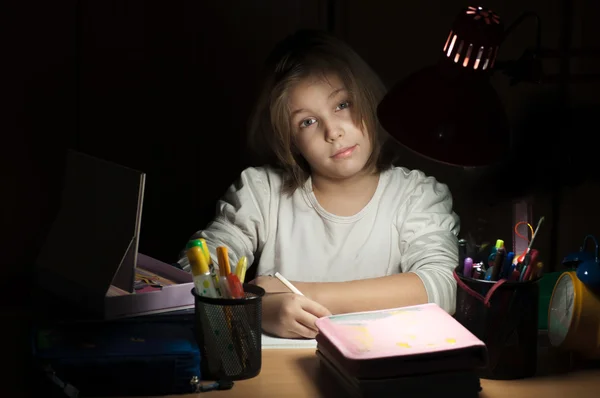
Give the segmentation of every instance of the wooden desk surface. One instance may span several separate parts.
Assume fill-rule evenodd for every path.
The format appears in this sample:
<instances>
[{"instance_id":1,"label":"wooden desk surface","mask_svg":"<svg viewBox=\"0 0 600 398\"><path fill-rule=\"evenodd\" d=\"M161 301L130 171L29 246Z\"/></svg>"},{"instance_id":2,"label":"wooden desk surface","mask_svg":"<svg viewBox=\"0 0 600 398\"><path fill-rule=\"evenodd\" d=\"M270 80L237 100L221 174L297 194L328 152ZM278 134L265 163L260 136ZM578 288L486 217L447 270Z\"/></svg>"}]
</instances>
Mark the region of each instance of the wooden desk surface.
<instances>
[{"instance_id":1,"label":"wooden desk surface","mask_svg":"<svg viewBox=\"0 0 600 398\"><path fill-rule=\"evenodd\" d=\"M331 380L325 380L319 369L319 364L314 349L269 349L263 351L263 363L261 372L257 377L248 380L236 381L234 387L228 391L213 391L209 393L211 398L241 398L258 397L262 398L301 397L313 398L326 397L344 396L335 382ZM530 398L536 396L543 398L559 398L570 396L581 398L596 397L600 396L600 369L584 370L561 375L509 381L481 380L483 390L479 398L496 398L500 397L523 398ZM201 396L199 394L192 394L185 396L170 396L174 398Z\"/></svg>"}]
</instances>

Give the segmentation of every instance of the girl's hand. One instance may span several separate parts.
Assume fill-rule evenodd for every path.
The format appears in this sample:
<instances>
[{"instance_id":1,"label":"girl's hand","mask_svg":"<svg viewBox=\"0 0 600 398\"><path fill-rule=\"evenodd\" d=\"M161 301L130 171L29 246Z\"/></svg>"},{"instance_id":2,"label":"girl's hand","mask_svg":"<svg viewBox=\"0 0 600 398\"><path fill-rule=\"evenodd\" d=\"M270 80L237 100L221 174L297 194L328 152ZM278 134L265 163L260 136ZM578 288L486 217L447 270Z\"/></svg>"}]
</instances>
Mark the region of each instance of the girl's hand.
<instances>
[{"instance_id":1,"label":"girl's hand","mask_svg":"<svg viewBox=\"0 0 600 398\"><path fill-rule=\"evenodd\" d=\"M288 292L284 293L267 293L262 299L262 319L264 332L283 338L315 338L318 332L315 322L318 318L331 315L331 312L321 305L303 296Z\"/></svg>"}]
</instances>

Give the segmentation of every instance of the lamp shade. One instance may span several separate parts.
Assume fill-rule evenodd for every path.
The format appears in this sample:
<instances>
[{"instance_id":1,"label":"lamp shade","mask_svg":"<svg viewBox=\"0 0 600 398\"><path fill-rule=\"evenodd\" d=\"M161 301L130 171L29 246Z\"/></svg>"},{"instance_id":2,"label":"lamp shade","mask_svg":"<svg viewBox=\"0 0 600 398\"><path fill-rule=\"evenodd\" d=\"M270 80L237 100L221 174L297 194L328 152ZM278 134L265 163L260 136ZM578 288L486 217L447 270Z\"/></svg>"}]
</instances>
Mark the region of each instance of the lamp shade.
<instances>
[{"instance_id":1,"label":"lamp shade","mask_svg":"<svg viewBox=\"0 0 600 398\"><path fill-rule=\"evenodd\" d=\"M456 166L475 167L491 165L502 160L510 148L510 132L508 120L502 103L489 80L504 33L502 22L497 15L480 7L467 7L458 15L446 40L439 62L413 74L393 87L378 105L378 120L393 138L405 146L421 155L436 161Z\"/></svg>"}]
</instances>

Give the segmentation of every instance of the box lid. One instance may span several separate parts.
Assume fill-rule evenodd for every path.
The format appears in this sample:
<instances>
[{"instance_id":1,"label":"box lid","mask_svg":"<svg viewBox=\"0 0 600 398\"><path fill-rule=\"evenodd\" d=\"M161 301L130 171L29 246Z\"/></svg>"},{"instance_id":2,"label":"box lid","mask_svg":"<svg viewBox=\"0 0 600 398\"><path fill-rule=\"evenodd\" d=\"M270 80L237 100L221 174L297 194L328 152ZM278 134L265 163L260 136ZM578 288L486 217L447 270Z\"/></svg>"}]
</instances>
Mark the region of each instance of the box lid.
<instances>
[{"instance_id":1,"label":"box lid","mask_svg":"<svg viewBox=\"0 0 600 398\"><path fill-rule=\"evenodd\" d=\"M134 292L135 265L137 258L145 176L142 172L71 150L68 153L60 209L36 261L38 286L59 295L72 299L85 306L101 310L105 296L111 284L129 292Z\"/></svg>"}]
</instances>

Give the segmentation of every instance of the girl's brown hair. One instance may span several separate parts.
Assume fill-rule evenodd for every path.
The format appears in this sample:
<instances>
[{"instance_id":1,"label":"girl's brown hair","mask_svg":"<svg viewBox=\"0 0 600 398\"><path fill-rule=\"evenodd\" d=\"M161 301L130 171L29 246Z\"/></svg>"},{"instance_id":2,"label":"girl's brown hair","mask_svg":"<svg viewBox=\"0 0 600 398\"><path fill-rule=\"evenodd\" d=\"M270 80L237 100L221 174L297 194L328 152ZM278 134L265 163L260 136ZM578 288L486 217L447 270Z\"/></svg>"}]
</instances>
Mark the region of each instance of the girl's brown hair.
<instances>
[{"instance_id":1,"label":"girl's brown hair","mask_svg":"<svg viewBox=\"0 0 600 398\"><path fill-rule=\"evenodd\" d=\"M248 140L249 147L262 161L284 170L285 179L284 192L291 194L298 188L303 186L310 175L310 166L296 149L293 140L287 96L290 88L301 80L310 76L324 77L329 74L336 74L349 92L354 122L357 126L364 125L371 141L372 153L364 168L380 171L393 165L392 153L383 149L388 136L379 123L376 116L377 105L387 91L379 78L360 56L342 41L324 32L311 30L302 30L288 37L278 44L267 59L262 89L250 121Z\"/></svg>"}]
</instances>

